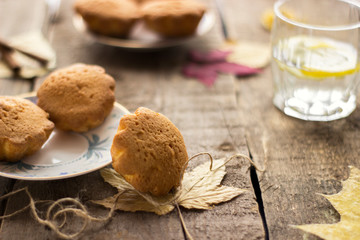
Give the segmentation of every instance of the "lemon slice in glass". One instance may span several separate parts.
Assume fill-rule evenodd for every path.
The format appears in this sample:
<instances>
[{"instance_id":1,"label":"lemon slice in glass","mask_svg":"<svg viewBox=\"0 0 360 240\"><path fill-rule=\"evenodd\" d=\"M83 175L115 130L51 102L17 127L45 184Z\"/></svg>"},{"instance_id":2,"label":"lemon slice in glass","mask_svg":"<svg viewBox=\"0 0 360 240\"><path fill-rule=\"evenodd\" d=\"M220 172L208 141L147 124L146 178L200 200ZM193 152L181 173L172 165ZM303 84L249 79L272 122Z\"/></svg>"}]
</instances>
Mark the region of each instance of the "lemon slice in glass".
<instances>
[{"instance_id":1,"label":"lemon slice in glass","mask_svg":"<svg viewBox=\"0 0 360 240\"><path fill-rule=\"evenodd\" d=\"M298 77L316 80L321 80L329 78L337 78L342 79L342 77L358 72L360 68L360 64L358 62L356 49L350 44L327 38L313 37L309 37L300 35L280 41L279 46L283 51L283 58L280 64L280 68L286 69L288 71Z\"/></svg>"}]
</instances>

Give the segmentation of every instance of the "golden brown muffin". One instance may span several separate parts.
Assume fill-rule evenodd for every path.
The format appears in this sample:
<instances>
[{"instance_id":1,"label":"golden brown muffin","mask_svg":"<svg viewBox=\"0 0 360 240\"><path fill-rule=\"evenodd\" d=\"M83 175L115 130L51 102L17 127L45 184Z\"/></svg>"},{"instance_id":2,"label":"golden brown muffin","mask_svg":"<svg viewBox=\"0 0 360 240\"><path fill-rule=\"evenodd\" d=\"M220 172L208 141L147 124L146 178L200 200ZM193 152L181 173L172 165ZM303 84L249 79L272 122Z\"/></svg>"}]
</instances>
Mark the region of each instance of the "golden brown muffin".
<instances>
[{"instance_id":1,"label":"golden brown muffin","mask_svg":"<svg viewBox=\"0 0 360 240\"><path fill-rule=\"evenodd\" d=\"M174 187L179 186L185 168L188 160L188 156L183 138L180 132L169 119L163 115L143 107L139 107L134 114L129 114L125 115L121 118L118 130L113 140L111 151L114 169L119 173L136 189L142 192L149 192L156 196L165 195Z\"/></svg>"},{"instance_id":2,"label":"golden brown muffin","mask_svg":"<svg viewBox=\"0 0 360 240\"><path fill-rule=\"evenodd\" d=\"M144 4L142 8L143 13L146 26L150 29L165 37L171 37L169 38L180 37L185 37L194 34L200 21L206 10L206 6L196 1L186 0L171 0L167 1L154 1Z\"/></svg>"},{"instance_id":3,"label":"golden brown muffin","mask_svg":"<svg viewBox=\"0 0 360 240\"><path fill-rule=\"evenodd\" d=\"M76 0L74 7L75 11L81 15L90 30L96 33L108 36L120 37L124 37L128 35L132 27L138 19L140 19L141 15L140 11L136 3L130 0Z\"/></svg>"},{"instance_id":4,"label":"golden brown muffin","mask_svg":"<svg viewBox=\"0 0 360 240\"><path fill-rule=\"evenodd\" d=\"M3 160L13 162L20 160L24 157L32 154L39 150L48 138L54 127L54 123L48 120L49 115L35 104L28 100L20 98L4 96L0 96L0 160Z\"/></svg>"},{"instance_id":5,"label":"golden brown muffin","mask_svg":"<svg viewBox=\"0 0 360 240\"><path fill-rule=\"evenodd\" d=\"M74 65L55 71L47 77L40 87L37 93L38 100L37 104L43 109L50 114L50 118L55 124L57 128L68 131L83 132L87 131L100 125L112 110L115 99L114 93L115 85L115 81L110 75L106 74L102 67L94 65L74 64Z\"/></svg>"}]
</instances>

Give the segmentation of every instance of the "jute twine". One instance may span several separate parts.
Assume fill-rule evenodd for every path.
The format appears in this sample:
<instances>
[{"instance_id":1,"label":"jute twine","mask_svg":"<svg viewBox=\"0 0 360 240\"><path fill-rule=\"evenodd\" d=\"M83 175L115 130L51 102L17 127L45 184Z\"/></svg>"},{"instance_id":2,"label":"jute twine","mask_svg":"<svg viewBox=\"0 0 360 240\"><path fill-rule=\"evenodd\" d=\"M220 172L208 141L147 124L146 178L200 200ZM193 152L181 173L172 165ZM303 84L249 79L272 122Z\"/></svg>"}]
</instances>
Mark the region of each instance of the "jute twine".
<instances>
[{"instance_id":1,"label":"jute twine","mask_svg":"<svg viewBox=\"0 0 360 240\"><path fill-rule=\"evenodd\" d=\"M112 218L115 208L115 204L110 210L107 216L103 218L98 218L91 216L85 206L78 200L74 198L62 198L56 201L35 201L32 197L27 187L26 187L13 191L0 197L0 200L6 199L12 196L21 192L25 192L29 199L29 204L21 209L7 215L1 216L0 219L9 218L18 214L24 211L29 208L33 216L37 222L48 227L54 231L58 236L64 239L72 239L76 237L82 233L91 221L100 222L105 222ZM64 233L60 230L65 226L66 220L66 216L71 213L83 219L82 225L80 229L74 233ZM45 202L52 202L48 208L46 212L45 218L41 218L38 213L37 204ZM62 217L62 221L57 221ZM116 204L117 198L115 202Z\"/></svg>"},{"instance_id":2,"label":"jute twine","mask_svg":"<svg viewBox=\"0 0 360 240\"><path fill-rule=\"evenodd\" d=\"M0 200L6 199L21 192L25 192L29 199L29 204L22 208L10 214L1 216L0 219L4 219L12 217L29 209L32 215L37 222L50 228L60 237L64 239L73 239L82 234L91 221L98 222L106 222L111 219L115 210L117 201L118 199L125 191L116 194L116 198L107 216L102 218L92 217L84 205L78 199L67 197L55 201L45 200L41 200L35 201L32 197L27 187L26 187L13 191L0 197ZM261 171L265 171L264 169L260 169L248 156L241 154L234 155L229 158L221 165L214 169L213 166L213 158L210 153L205 152L203 153L199 153L191 157L184 165L182 172L184 173L189 161L203 155L207 155L210 160L210 171L215 171L234 159L243 158L249 161L251 165L255 167L256 170ZM178 196L175 194L173 198L167 203L159 203L154 201L152 197L140 192L135 189L138 194L155 206L171 203L177 208L183 229L186 235L189 240L193 239L184 222L177 200ZM68 214L73 214L83 219L81 228L73 233L65 233L61 231L66 223ZM51 203L46 212L45 218L41 218L38 213L39 212L36 205L41 203ZM187 191L191 191L190 187ZM197 181L194 186L198 183Z\"/></svg>"}]
</instances>

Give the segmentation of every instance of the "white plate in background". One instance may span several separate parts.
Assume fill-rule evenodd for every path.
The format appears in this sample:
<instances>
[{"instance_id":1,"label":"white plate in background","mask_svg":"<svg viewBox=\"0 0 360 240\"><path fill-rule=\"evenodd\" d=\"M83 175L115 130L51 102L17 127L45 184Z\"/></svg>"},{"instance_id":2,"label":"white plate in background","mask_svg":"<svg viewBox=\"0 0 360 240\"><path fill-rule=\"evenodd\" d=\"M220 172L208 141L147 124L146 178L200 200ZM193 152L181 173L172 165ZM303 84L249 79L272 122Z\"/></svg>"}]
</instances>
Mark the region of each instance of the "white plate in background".
<instances>
[{"instance_id":1,"label":"white plate in background","mask_svg":"<svg viewBox=\"0 0 360 240\"><path fill-rule=\"evenodd\" d=\"M85 34L89 36L97 42L107 45L117 47L132 49L143 49L145 50L166 48L180 45L194 38L202 36L209 32L215 23L215 15L212 11L207 11L202 18L200 22L194 35L184 38L164 38L146 28L142 21L139 22L135 25L128 38L123 38L109 37L94 33L88 30L86 25L81 16L77 14L73 16L73 23L75 27L80 33Z\"/></svg>"}]
</instances>

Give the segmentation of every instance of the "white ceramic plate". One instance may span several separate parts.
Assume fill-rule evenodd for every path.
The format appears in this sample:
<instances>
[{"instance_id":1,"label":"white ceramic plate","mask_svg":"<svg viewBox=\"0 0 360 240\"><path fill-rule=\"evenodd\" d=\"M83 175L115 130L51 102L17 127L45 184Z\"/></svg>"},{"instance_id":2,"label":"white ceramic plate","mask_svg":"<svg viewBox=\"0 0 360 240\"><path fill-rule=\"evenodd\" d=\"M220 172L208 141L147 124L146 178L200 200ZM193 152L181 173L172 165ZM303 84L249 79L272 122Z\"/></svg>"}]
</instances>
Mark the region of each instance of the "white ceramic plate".
<instances>
[{"instance_id":1,"label":"white ceramic plate","mask_svg":"<svg viewBox=\"0 0 360 240\"><path fill-rule=\"evenodd\" d=\"M96 128L84 133L65 132L55 128L47 141L40 150L33 155L27 157L16 163L0 162L0 176L16 179L29 180L52 180L68 178L85 174L104 167L112 162L110 152L110 148L119 123L120 118L125 114L129 113L127 109L116 102L112 111L102 124ZM36 103L36 96L26 98Z\"/></svg>"},{"instance_id":2,"label":"white ceramic plate","mask_svg":"<svg viewBox=\"0 0 360 240\"><path fill-rule=\"evenodd\" d=\"M183 38L166 39L146 28L142 22L137 23L133 28L128 38L122 38L108 37L97 34L92 32L88 30L81 16L77 14L73 16L73 23L75 27L80 33L88 35L96 41L103 44L118 47L132 49L145 50L158 49L176 46L183 44L189 40L198 37L202 36L209 32L214 25L215 21L215 13L209 11L204 14L198 26L195 34L189 37Z\"/></svg>"}]
</instances>

